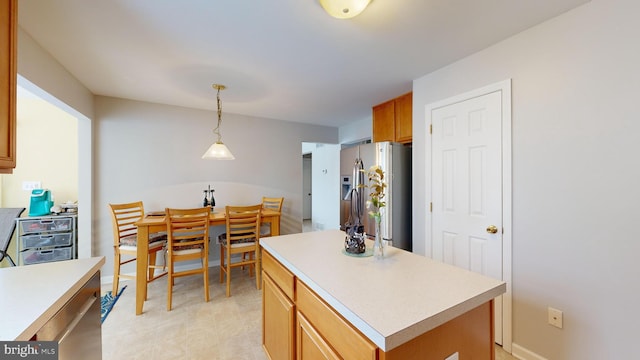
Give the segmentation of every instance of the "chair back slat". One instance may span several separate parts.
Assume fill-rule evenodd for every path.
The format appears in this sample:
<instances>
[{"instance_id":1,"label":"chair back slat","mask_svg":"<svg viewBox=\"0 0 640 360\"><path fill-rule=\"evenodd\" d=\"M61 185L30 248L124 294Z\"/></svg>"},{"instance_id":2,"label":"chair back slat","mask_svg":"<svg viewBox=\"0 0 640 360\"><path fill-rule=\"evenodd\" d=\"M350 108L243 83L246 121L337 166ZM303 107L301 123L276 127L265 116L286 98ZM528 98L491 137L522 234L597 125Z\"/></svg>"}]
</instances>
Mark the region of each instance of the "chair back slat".
<instances>
[{"instance_id":1,"label":"chair back slat","mask_svg":"<svg viewBox=\"0 0 640 360\"><path fill-rule=\"evenodd\" d=\"M142 201L119 204L110 204L114 237L114 246L119 246L121 239L137 234L137 228L134 224L143 218L144 214L144 207Z\"/></svg>"},{"instance_id":2,"label":"chair back slat","mask_svg":"<svg viewBox=\"0 0 640 360\"><path fill-rule=\"evenodd\" d=\"M276 197L278 198L270 197L263 197L262 200L262 204L263 208L267 209L271 209L276 211L281 212L284 199L284 197Z\"/></svg>"},{"instance_id":3,"label":"chair back slat","mask_svg":"<svg viewBox=\"0 0 640 360\"><path fill-rule=\"evenodd\" d=\"M167 227L168 249L169 253L184 250L195 249L199 248L208 250L209 234L209 208L183 209L172 209L168 208L165 210Z\"/></svg>"},{"instance_id":4,"label":"chair back slat","mask_svg":"<svg viewBox=\"0 0 640 360\"><path fill-rule=\"evenodd\" d=\"M249 240L258 241L260 236L260 228L262 204L256 204L258 205L244 206L225 206L226 225L227 246L232 246L234 242L246 242Z\"/></svg>"}]
</instances>

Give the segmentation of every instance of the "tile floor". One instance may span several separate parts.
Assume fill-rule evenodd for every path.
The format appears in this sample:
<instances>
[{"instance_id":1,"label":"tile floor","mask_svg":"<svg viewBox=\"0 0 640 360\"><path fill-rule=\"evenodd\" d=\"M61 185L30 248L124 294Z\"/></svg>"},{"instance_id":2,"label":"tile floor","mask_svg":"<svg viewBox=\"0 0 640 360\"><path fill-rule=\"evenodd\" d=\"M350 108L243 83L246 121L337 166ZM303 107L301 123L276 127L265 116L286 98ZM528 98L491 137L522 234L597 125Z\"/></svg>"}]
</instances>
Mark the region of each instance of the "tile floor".
<instances>
[{"instance_id":1,"label":"tile floor","mask_svg":"<svg viewBox=\"0 0 640 360\"><path fill-rule=\"evenodd\" d=\"M233 269L231 297L226 298L223 284L219 284L219 267L210 268L210 301L205 303L201 277L193 276L177 279L173 292L173 311L166 311L166 277L149 284L148 299L145 303L143 315L135 316L135 284L132 280L120 283L128 286L103 324L102 333L103 360L153 359L158 360L168 359L245 360L267 360L261 345L261 292L255 288L255 279L250 277L240 269ZM496 360L510 360L514 358L496 345ZM103 293L111 289L111 284L105 284L102 289Z\"/></svg>"}]
</instances>

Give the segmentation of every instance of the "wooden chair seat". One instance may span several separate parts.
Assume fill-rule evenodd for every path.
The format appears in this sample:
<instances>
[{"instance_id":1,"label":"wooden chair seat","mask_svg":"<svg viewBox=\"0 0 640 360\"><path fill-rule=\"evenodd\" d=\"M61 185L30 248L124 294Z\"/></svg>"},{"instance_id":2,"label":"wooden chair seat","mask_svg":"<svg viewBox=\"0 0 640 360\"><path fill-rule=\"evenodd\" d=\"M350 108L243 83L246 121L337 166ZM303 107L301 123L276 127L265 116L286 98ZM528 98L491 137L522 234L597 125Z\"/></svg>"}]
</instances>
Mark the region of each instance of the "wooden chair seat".
<instances>
[{"instance_id":1,"label":"wooden chair seat","mask_svg":"<svg viewBox=\"0 0 640 360\"><path fill-rule=\"evenodd\" d=\"M251 236L254 234L247 233L245 238L241 238L240 236L236 240L232 242L231 247L237 247L246 246L243 244L255 242L256 241L255 237ZM227 238L226 233L223 233L218 236L219 243L226 246L227 242Z\"/></svg>"},{"instance_id":2,"label":"wooden chair seat","mask_svg":"<svg viewBox=\"0 0 640 360\"><path fill-rule=\"evenodd\" d=\"M166 232L161 232L157 233L153 233L149 234L149 247L156 244L153 243L159 243L166 242L167 238ZM120 246L126 246L135 248L137 245L137 233L133 234L127 235L120 239Z\"/></svg>"}]
</instances>

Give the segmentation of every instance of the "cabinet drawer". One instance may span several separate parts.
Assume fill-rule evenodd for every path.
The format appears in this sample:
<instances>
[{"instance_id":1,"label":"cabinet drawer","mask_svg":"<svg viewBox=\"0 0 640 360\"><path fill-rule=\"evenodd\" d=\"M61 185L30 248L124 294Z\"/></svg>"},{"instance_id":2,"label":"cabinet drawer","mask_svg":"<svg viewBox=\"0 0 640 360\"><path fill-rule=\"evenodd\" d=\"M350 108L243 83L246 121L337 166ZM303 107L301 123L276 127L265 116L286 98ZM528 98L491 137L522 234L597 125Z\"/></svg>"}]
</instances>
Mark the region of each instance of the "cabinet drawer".
<instances>
[{"instance_id":1,"label":"cabinet drawer","mask_svg":"<svg viewBox=\"0 0 640 360\"><path fill-rule=\"evenodd\" d=\"M72 247L68 247L64 248L58 248L47 250L28 250L21 252L22 261L24 265L65 260L72 259Z\"/></svg>"},{"instance_id":2,"label":"cabinet drawer","mask_svg":"<svg viewBox=\"0 0 640 360\"><path fill-rule=\"evenodd\" d=\"M68 246L72 245L72 233L51 233L53 234L41 235L34 235L22 236L20 237L22 246L22 249L35 248L57 246Z\"/></svg>"},{"instance_id":3,"label":"cabinet drawer","mask_svg":"<svg viewBox=\"0 0 640 360\"><path fill-rule=\"evenodd\" d=\"M299 312L303 314L313 326L337 352L342 359L366 359L375 360L377 355L377 347L362 335L359 331L354 328L311 290L303 283L299 280L296 280L296 291L297 299L296 303Z\"/></svg>"},{"instance_id":4,"label":"cabinet drawer","mask_svg":"<svg viewBox=\"0 0 640 360\"><path fill-rule=\"evenodd\" d=\"M72 230L73 219L69 217L64 218L54 219L45 219L23 220L19 221L21 225L22 234L36 233L56 231L67 231Z\"/></svg>"},{"instance_id":5,"label":"cabinet drawer","mask_svg":"<svg viewBox=\"0 0 640 360\"><path fill-rule=\"evenodd\" d=\"M294 294L295 278L293 274L279 263L276 259L271 256L267 251L263 251L262 264L263 271L269 275L269 276L291 300L295 300Z\"/></svg>"}]
</instances>

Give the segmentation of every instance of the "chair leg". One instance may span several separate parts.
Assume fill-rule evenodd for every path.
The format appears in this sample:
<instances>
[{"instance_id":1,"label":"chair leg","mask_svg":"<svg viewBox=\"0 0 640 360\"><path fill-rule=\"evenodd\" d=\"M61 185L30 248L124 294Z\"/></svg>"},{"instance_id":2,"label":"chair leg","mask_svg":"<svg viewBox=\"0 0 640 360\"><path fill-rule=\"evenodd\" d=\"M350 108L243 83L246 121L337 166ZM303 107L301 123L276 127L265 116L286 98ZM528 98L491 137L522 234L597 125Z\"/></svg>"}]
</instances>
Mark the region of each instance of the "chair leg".
<instances>
[{"instance_id":1,"label":"chair leg","mask_svg":"<svg viewBox=\"0 0 640 360\"><path fill-rule=\"evenodd\" d=\"M225 261L224 263L225 256L224 247L221 243L220 248L220 263L219 282L222 283L223 283L223 272L226 268L225 267Z\"/></svg>"},{"instance_id":2,"label":"chair leg","mask_svg":"<svg viewBox=\"0 0 640 360\"><path fill-rule=\"evenodd\" d=\"M251 277L253 276L254 264L250 264L248 265L249 269L249 276ZM249 253L248 252L249 256L249 260L252 261L253 259L253 253ZM243 254L243 261L245 258L245 256L247 253L244 253Z\"/></svg>"},{"instance_id":3,"label":"chair leg","mask_svg":"<svg viewBox=\"0 0 640 360\"><path fill-rule=\"evenodd\" d=\"M155 251L149 254L149 259L148 276L147 281L150 281L154 279L154 275L156 263L156 255L157 253Z\"/></svg>"},{"instance_id":4,"label":"chair leg","mask_svg":"<svg viewBox=\"0 0 640 360\"><path fill-rule=\"evenodd\" d=\"M203 260L203 272L204 284L205 298L205 302L209 302L210 298L209 289L209 283L208 262L208 254L205 254Z\"/></svg>"},{"instance_id":5,"label":"chair leg","mask_svg":"<svg viewBox=\"0 0 640 360\"><path fill-rule=\"evenodd\" d=\"M115 251L114 256L114 269L112 293L114 296L117 295L119 283L120 267L120 262L121 260L120 255L118 251Z\"/></svg>"},{"instance_id":6,"label":"chair leg","mask_svg":"<svg viewBox=\"0 0 640 360\"><path fill-rule=\"evenodd\" d=\"M174 277L173 276L173 263L170 258L169 260L168 269L167 290L167 311L171 311L172 305L172 290Z\"/></svg>"},{"instance_id":7,"label":"chair leg","mask_svg":"<svg viewBox=\"0 0 640 360\"><path fill-rule=\"evenodd\" d=\"M227 251L226 256L226 283L226 296L228 297L230 296L230 292L231 272L231 264L230 253L231 252Z\"/></svg>"},{"instance_id":8,"label":"chair leg","mask_svg":"<svg viewBox=\"0 0 640 360\"><path fill-rule=\"evenodd\" d=\"M261 289L261 263L260 250L258 247L256 250L255 268L256 266L256 286L258 290Z\"/></svg>"},{"instance_id":9,"label":"chair leg","mask_svg":"<svg viewBox=\"0 0 640 360\"><path fill-rule=\"evenodd\" d=\"M5 253L7 252L0 251L0 254L3 254L5 258L7 258L9 261L11 266L13 267L17 266L16 265L14 261L9 254Z\"/></svg>"}]
</instances>

